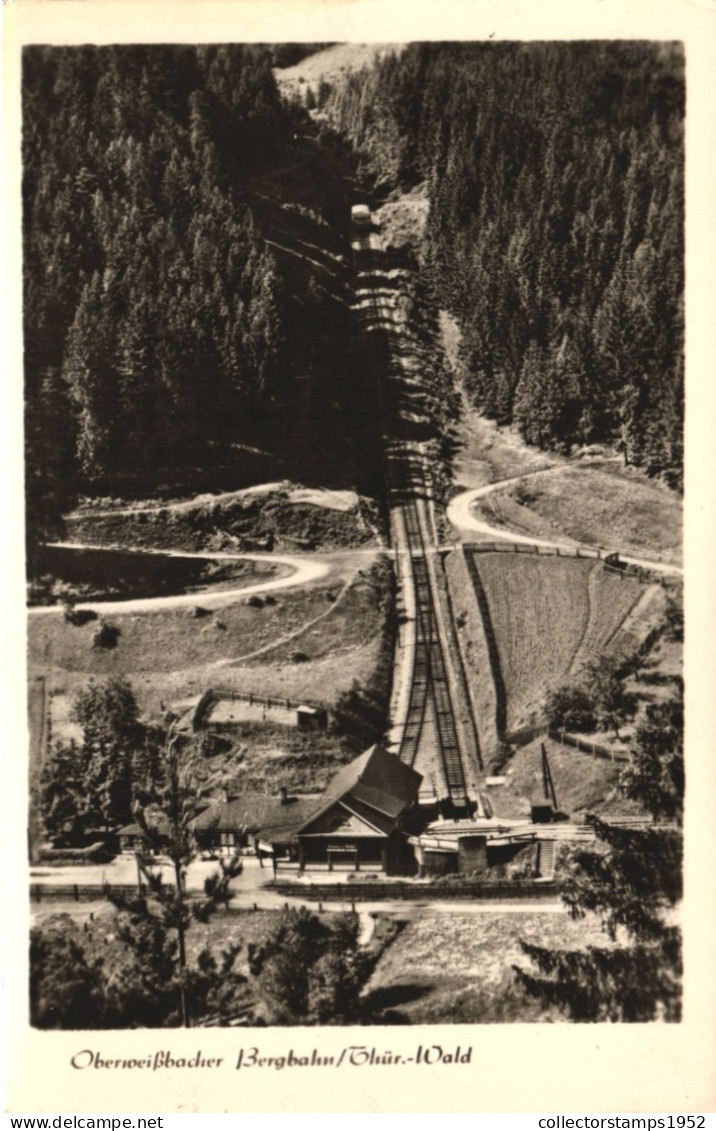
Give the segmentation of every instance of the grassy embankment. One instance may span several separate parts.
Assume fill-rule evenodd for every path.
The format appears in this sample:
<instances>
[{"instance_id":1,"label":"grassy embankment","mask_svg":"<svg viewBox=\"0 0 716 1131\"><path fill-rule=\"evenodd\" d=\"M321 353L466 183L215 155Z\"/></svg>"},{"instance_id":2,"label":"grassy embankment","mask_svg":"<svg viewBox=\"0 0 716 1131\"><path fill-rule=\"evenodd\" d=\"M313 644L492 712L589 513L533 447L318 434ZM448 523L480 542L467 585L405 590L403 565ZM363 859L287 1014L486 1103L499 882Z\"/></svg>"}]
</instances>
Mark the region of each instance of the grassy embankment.
<instances>
[{"instance_id":1,"label":"grassy embankment","mask_svg":"<svg viewBox=\"0 0 716 1131\"><path fill-rule=\"evenodd\" d=\"M156 612L118 614L108 619L120 630L115 649L99 649L92 646L96 624L70 625L60 616L30 616L28 630L30 676L43 675L46 682L52 740L79 735L69 716L73 695L90 680L119 675L132 683L143 717L158 719L162 704L180 705L198 697L207 687L220 687L259 694L313 700L338 709L345 697L365 694L372 703L388 693L390 670L386 663L390 609L388 566L362 558L348 562L329 584L317 582L303 589L276 592L273 603L254 607L240 599L197 618L193 609L171 608ZM334 767L351 754L338 733L304 735L289 727L271 726L270 717L266 726L247 723L236 732L235 767L244 784L257 788L283 770L282 783L293 789L322 788Z\"/></svg>"},{"instance_id":2,"label":"grassy embankment","mask_svg":"<svg viewBox=\"0 0 716 1131\"><path fill-rule=\"evenodd\" d=\"M574 464L558 467L548 474L522 480L482 500L479 505L479 514L491 523L544 537L564 537L584 544L620 550L631 555L678 564L682 561L682 504L678 496L666 486L613 462L592 465Z\"/></svg>"},{"instance_id":3,"label":"grassy embankment","mask_svg":"<svg viewBox=\"0 0 716 1131\"><path fill-rule=\"evenodd\" d=\"M537 720L547 692L564 681L576 677L585 663L606 652L629 653L641 642L630 632L623 631L624 622L646 589L634 578L624 578L608 573L598 561L503 554L474 554L474 561L484 586L499 653L507 700L507 732ZM655 621L665 602L661 589L654 587L651 599Z\"/></svg>"},{"instance_id":4,"label":"grassy embankment","mask_svg":"<svg viewBox=\"0 0 716 1131\"><path fill-rule=\"evenodd\" d=\"M601 564L592 560L504 554L475 553L471 555L483 593L483 610L479 607L471 573L460 553L452 553L446 565L484 761L507 775L507 783L492 795L496 810L501 816L527 817L530 798L539 786L540 742L546 742L561 808L577 817L587 811L624 812L632 810L617 793L619 764L596 759L541 738L515 750L509 758L499 740L524 727L541 722L546 692L564 682L577 681L585 663L603 654L629 655L662 623L666 597L661 588L607 573ZM666 694L680 670L680 645L659 638L647 662L650 669L630 681L629 688L644 700ZM610 744L614 735L603 733L588 737ZM627 724L621 733L627 740L631 730ZM493 648L488 648L488 633L492 632Z\"/></svg>"},{"instance_id":5,"label":"grassy embankment","mask_svg":"<svg viewBox=\"0 0 716 1131\"><path fill-rule=\"evenodd\" d=\"M614 576L593 560L477 552L471 555L485 594L506 700L504 713L506 733L537 721L546 692L568 678L575 677L584 663L607 650L625 654L636 647L663 613L665 597L657 586L646 587L633 578ZM446 561L453 602L461 626L460 631L469 668L475 672L485 701L479 716L495 716L494 692L484 688L487 673L494 679L484 642L484 623L475 602L471 577L457 552ZM486 722L488 743L495 735Z\"/></svg>"},{"instance_id":6,"label":"grassy embankment","mask_svg":"<svg viewBox=\"0 0 716 1131\"><path fill-rule=\"evenodd\" d=\"M605 937L594 919L574 923L565 913L522 912L503 914L498 911L470 915L432 914L426 909L409 922L380 960L368 988L373 1007L382 1006L384 1023L423 1024L459 1024L558 1021L565 1019L555 1009L546 1010L526 995L513 978L512 964L528 965L518 945L518 938L544 945L585 947L590 944L604 945Z\"/></svg>"},{"instance_id":7,"label":"grassy embankment","mask_svg":"<svg viewBox=\"0 0 716 1131\"><path fill-rule=\"evenodd\" d=\"M461 419L456 429L458 449L454 462L454 493L520 477L524 478L486 497L477 506L477 514L493 525L548 539L569 541L621 550L634 555L680 565L682 558L682 501L678 494L659 482L609 456L611 452L597 448L578 451L571 457L528 447L514 431L485 419L470 405L464 390ZM441 317L443 344L459 384L459 326L445 313ZM547 474L532 475L550 469Z\"/></svg>"},{"instance_id":8,"label":"grassy embankment","mask_svg":"<svg viewBox=\"0 0 716 1131\"><path fill-rule=\"evenodd\" d=\"M566 913L490 911L472 915L432 913L424 908L417 914L407 906L404 911L379 917L374 947L385 947L364 994L366 1014L378 1024L460 1024L559 1021L564 1019L555 1009L546 1009L526 995L514 980L511 965L528 965L519 947L518 938L546 945L605 945L605 938L594 918L580 923L571 922ZM261 941L280 919L280 911L220 911L206 924L193 924L187 936L189 962L206 946L218 954L231 945L247 946ZM67 908L84 947L110 964L114 955L122 958L125 950L116 935L114 909L108 904L95 904L89 905L76 904ZM33 919L50 926L58 913L66 921L65 905L48 904L35 907ZM393 919L408 922L396 936L384 927Z\"/></svg>"},{"instance_id":9,"label":"grassy embankment","mask_svg":"<svg viewBox=\"0 0 716 1131\"><path fill-rule=\"evenodd\" d=\"M274 483L215 496L200 496L195 499L167 504L147 503L127 510L118 500L112 509L102 505L87 507L67 520L67 537L76 542L196 552L205 550L246 551L276 548L286 551L299 548L330 550L338 548L375 545L379 518L375 504L350 492L309 491L283 483Z\"/></svg>"}]
</instances>

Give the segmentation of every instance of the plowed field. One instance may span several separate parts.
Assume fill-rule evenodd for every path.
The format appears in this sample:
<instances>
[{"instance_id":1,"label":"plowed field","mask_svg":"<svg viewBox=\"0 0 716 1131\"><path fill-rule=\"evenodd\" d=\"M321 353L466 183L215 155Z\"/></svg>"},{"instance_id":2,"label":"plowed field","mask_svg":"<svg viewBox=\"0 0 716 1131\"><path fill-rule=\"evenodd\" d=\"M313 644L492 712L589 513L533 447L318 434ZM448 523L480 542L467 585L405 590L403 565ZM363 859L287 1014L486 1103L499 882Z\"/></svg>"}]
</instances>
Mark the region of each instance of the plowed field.
<instances>
[{"instance_id":1,"label":"plowed field","mask_svg":"<svg viewBox=\"0 0 716 1131\"><path fill-rule=\"evenodd\" d=\"M608 650L633 647L636 641L633 631L623 632L624 622L646 589L635 579L618 577L605 571L601 563L590 560L522 555L478 553L474 557L485 593L500 660L501 672L506 694L508 731L530 721L530 716L540 710L546 691L578 673L581 664L596 654Z\"/></svg>"}]
</instances>

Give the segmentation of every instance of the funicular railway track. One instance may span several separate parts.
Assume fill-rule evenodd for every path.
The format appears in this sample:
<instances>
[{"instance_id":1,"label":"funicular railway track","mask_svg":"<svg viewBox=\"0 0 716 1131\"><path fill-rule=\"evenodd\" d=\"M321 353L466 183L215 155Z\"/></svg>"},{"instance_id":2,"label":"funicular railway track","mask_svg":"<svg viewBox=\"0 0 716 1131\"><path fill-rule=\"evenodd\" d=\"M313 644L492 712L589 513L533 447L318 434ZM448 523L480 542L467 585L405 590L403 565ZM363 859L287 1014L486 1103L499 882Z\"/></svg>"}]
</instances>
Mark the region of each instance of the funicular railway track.
<instances>
[{"instance_id":1,"label":"funicular railway track","mask_svg":"<svg viewBox=\"0 0 716 1131\"><path fill-rule=\"evenodd\" d=\"M448 667L441 634L437 599L431 574L423 514L428 488L422 460L416 457L416 447L408 440L399 436L390 453L385 452L385 478L394 526L396 549L402 551L415 597L415 639L409 690L403 720L396 720L400 728L399 757L408 764L414 765L420 749L430 745L434 770L434 785L440 803L458 813L470 808L460 739L455 721L455 711ZM352 239L356 270L364 276L361 290L367 302L365 309L366 322L383 331L378 337L384 342L389 358L391 351L389 319L373 271L379 265L381 252L372 245L370 232L354 229ZM385 420L384 394L379 386L377 396Z\"/></svg>"},{"instance_id":2,"label":"funicular railway track","mask_svg":"<svg viewBox=\"0 0 716 1131\"><path fill-rule=\"evenodd\" d=\"M467 792L459 737L457 732L448 671L446 664L418 502L410 499L401 506L401 514L413 576L416 610L416 641L410 693L400 748L400 758L412 765L423 737L431 701L434 720L434 738L449 800L459 809L467 805Z\"/></svg>"}]
</instances>

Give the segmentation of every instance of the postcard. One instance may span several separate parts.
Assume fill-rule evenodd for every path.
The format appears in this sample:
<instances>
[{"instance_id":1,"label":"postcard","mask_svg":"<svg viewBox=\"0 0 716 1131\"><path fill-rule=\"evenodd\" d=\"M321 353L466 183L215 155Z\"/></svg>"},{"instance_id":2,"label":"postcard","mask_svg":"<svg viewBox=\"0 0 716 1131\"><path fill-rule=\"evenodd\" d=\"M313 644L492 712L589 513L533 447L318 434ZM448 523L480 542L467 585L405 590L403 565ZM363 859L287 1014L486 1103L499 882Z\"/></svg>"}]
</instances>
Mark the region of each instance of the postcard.
<instances>
[{"instance_id":1,"label":"postcard","mask_svg":"<svg viewBox=\"0 0 716 1131\"><path fill-rule=\"evenodd\" d=\"M393 2L26 0L3 7L4 61L6 626L2 679L6 720L5 893L8 1111L69 1113L508 1112L649 1112L701 1118L714 1107L713 825L711 492L714 64L714 5L680 0L649 3Z\"/></svg>"}]
</instances>

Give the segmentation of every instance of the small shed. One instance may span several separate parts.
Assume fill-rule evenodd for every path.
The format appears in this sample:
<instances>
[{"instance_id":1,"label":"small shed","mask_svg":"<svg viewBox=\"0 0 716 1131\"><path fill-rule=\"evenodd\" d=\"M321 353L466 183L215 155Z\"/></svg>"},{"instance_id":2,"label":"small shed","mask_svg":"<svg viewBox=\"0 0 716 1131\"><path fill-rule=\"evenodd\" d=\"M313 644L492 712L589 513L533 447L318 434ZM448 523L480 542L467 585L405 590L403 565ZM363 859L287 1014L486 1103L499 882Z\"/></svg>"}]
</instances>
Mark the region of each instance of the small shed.
<instances>
[{"instance_id":1,"label":"small shed","mask_svg":"<svg viewBox=\"0 0 716 1131\"><path fill-rule=\"evenodd\" d=\"M141 826L137 821L124 826L116 832L120 853L133 853L140 851L151 854L153 847L149 842ZM168 819L162 815L157 821L153 818L148 821L150 828L155 829L158 836L168 838L170 834L170 825Z\"/></svg>"},{"instance_id":2,"label":"small shed","mask_svg":"<svg viewBox=\"0 0 716 1131\"><path fill-rule=\"evenodd\" d=\"M298 728L304 730L312 730L325 729L327 722L327 714L325 709L313 706L302 704L296 709L296 723Z\"/></svg>"}]
</instances>

